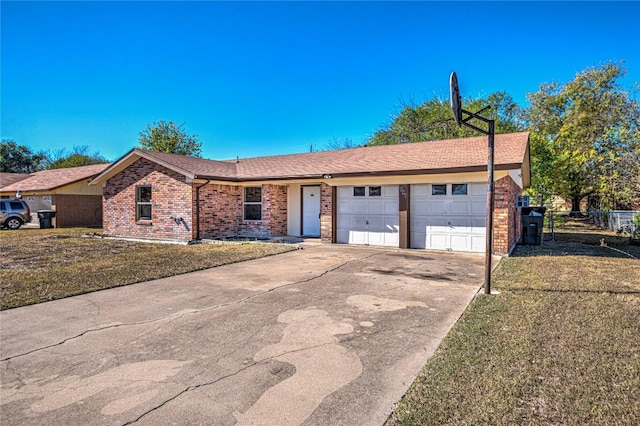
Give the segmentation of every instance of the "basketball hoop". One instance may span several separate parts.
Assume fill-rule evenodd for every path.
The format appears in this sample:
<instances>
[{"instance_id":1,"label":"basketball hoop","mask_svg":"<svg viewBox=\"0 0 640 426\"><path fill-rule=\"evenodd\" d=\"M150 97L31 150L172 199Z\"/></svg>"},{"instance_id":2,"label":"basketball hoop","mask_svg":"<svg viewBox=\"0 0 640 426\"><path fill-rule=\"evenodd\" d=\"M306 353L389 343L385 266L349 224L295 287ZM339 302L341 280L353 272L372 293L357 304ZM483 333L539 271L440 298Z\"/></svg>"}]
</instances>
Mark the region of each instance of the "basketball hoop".
<instances>
[{"instance_id":1,"label":"basketball hoop","mask_svg":"<svg viewBox=\"0 0 640 426\"><path fill-rule=\"evenodd\" d=\"M452 72L450 76L450 100L452 112L457 125L460 126L462 125L462 111L461 100L458 82L456 73Z\"/></svg>"}]
</instances>

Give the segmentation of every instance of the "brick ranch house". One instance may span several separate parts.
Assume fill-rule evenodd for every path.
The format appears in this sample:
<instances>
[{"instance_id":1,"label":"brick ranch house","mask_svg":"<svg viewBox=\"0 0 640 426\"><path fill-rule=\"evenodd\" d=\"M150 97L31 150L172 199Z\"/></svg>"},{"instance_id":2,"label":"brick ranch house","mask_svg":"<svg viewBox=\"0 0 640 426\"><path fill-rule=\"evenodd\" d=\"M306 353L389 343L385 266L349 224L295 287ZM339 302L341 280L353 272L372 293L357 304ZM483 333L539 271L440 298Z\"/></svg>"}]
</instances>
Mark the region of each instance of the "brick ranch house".
<instances>
[{"instance_id":1,"label":"brick ranch house","mask_svg":"<svg viewBox=\"0 0 640 426\"><path fill-rule=\"evenodd\" d=\"M104 235L182 241L234 237L270 238L282 236L319 237L324 242L457 251L485 252L487 137L461 139L405 144L220 161L135 149L124 155L92 180L90 185L102 185ZM520 218L514 200L530 184L529 133L495 135L495 166L494 253L510 253L520 236Z\"/></svg>"},{"instance_id":2,"label":"brick ranch house","mask_svg":"<svg viewBox=\"0 0 640 426\"><path fill-rule=\"evenodd\" d=\"M92 165L39 171L31 174L24 174L0 173L0 198L16 198L18 191L21 197L28 205L34 218L32 223L38 223L37 210L53 210L57 212L53 222L54 227L89 226L102 226L102 193L101 188L88 185L89 180L105 170L109 164Z\"/></svg>"}]
</instances>

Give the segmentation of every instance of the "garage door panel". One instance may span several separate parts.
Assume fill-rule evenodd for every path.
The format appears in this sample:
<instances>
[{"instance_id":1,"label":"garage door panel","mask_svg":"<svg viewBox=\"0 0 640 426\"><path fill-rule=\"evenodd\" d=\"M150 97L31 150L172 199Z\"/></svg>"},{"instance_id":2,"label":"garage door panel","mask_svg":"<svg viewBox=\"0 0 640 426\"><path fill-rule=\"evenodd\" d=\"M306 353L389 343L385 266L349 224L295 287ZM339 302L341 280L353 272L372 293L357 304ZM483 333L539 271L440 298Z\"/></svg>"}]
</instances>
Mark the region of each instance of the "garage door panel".
<instances>
[{"instance_id":1,"label":"garage door panel","mask_svg":"<svg viewBox=\"0 0 640 426\"><path fill-rule=\"evenodd\" d=\"M426 222L427 224L427 228L434 228L430 230L433 230L446 227L448 228L449 224L449 218L447 217L439 216L435 216L433 217L427 218Z\"/></svg>"},{"instance_id":2,"label":"garage door panel","mask_svg":"<svg viewBox=\"0 0 640 426\"><path fill-rule=\"evenodd\" d=\"M391 185L389 186L383 186L382 189L382 194L384 197L395 198L397 199L399 190L397 185Z\"/></svg>"},{"instance_id":3,"label":"garage door panel","mask_svg":"<svg viewBox=\"0 0 640 426\"><path fill-rule=\"evenodd\" d=\"M426 232L413 232L412 230L411 235L411 247L417 249L425 249L426 247Z\"/></svg>"},{"instance_id":4,"label":"garage door panel","mask_svg":"<svg viewBox=\"0 0 640 426\"><path fill-rule=\"evenodd\" d=\"M352 231L348 231L348 237L347 242L350 244L366 244L367 242L367 233L368 232L364 231L350 230Z\"/></svg>"},{"instance_id":5,"label":"garage door panel","mask_svg":"<svg viewBox=\"0 0 640 426\"><path fill-rule=\"evenodd\" d=\"M432 234L427 236L427 244L428 248L439 250L447 250L449 244L448 239L448 235L444 234Z\"/></svg>"},{"instance_id":6,"label":"garage door panel","mask_svg":"<svg viewBox=\"0 0 640 426\"><path fill-rule=\"evenodd\" d=\"M384 206L384 214L387 215L397 215L398 213L399 205L398 207L398 203L397 199L392 201L385 201Z\"/></svg>"},{"instance_id":7,"label":"garage door panel","mask_svg":"<svg viewBox=\"0 0 640 426\"><path fill-rule=\"evenodd\" d=\"M432 195L432 185L427 184L411 185L411 246L415 248L425 248L430 249L480 252L484 251L485 237L486 183L468 183L467 188L468 194L452 194L452 185L447 183L447 195Z\"/></svg>"},{"instance_id":8,"label":"garage door panel","mask_svg":"<svg viewBox=\"0 0 640 426\"><path fill-rule=\"evenodd\" d=\"M368 225L369 229L374 230L380 230L384 229L384 217L382 216L368 216Z\"/></svg>"},{"instance_id":9,"label":"garage door panel","mask_svg":"<svg viewBox=\"0 0 640 426\"><path fill-rule=\"evenodd\" d=\"M481 196L486 197L487 189L487 184L485 183L474 183L468 185L468 191L469 195L476 196Z\"/></svg>"},{"instance_id":10,"label":"garage door panel","mask_svg":"<svg viewBox=\"0 0 640 426\"><path fill-rule=\"evenodd\" d=\"M349 200L338 203L337 213L349 213L355 210L353 206L355 204Z\"/></svg>"},{"instance_id":11,"label":"garage door panel","mask_svg":"<svg viewBox=\"0 0 640 426\"><path fill-rule=\"evenodd\" d=\"M350 213L353 214L366 214L368 211L368 207L367 203L361 200L359 200L351 203L351 209Z\"/></svg>"},{"instance_id":12,"label":"garage door panel","mask_svg":"<svg viewBox=\"0 0 640 426\"><path fill-rule=\"evenodd\" d=\"M428 214L433 215L445 214L449 213L449 207L450 201L448 200L437 199L433 199L427 203L428 210Z\"/></svg>"},{"instance_id":13,"label":"garage door panel","mask_svg":"<svg viewBox=\"0 0 640 426\"><path fill-rule=\"evenodd\" d=\"M450 244L451 250L456 251L470 251L470 237L466 235L458 235L452 234L450 237Z\"/></svg>"},{"instance_id":14,"label":"garage door panel","mask_svg":"<svg viewBox=\"0 0 640 426\"><path fill-rule=\"evenodd\" d=\"M353 191L352 187L338 187L337 192L337 197L341 199L347 199L351 197Z\"/></svg>"},{"instance_id":15,"label":"garage door panel","mask_svg":"<svg viewBox=\"0 0 640 426\"><path fill-rule=\"evenodd\" d=\"M376 187L365 186L364 196L354 197L354 187L338 187L337 209L338 215L337 242L341 243L379 245L384 246L398 246L399 242L398 234L399 230L398 195L399 191L397 185L381 186L380 192Z\"/></svg>"},{"instance_id":16,"label":"garage door panel","mask_svg":"<svg viewBox=\"0 0 640 426\"><path fill-rule=\"evenodd\" d=\"M410 208L412 216L414 215L418 216L422 216L427 214L428 212L428 205L426 201L420 200L416 200L414 194L412 194Z\"/></svg>"},{"instance_id":17,"label":"garage door panel","mask_svg":"<svg viewBox=\"0 0 640 426\"><path fill-rule=\"evenodd\" d=\"M453 214L469 214L471 209L470 208L470 204L469 200L453 200L451 203L451 208L450 213Z\"/></svg>"},{"instance_id":18,"label":"garage door panel","mask_svg":"<svg viewBox=\"0 0 640 426\"><path fill-rule=\"evenodd\" d=\"M367 216L361 215L353 215L355 216L351 216L351 227L352 229L361 230L366 230L367 228Z\"/></svg>"},{"instance_id":19,"label":"garage door panel","mask_svg":"<svg viewBox=\"0 0 640 426\"><path fill-rule=\"evenodd\" d=\"M470 237L471 241L471 250L469 251L476 252L484 252L486 247L486 240L485 236L479 236L473 235Z\"/></svg>"},{"instance_id":20,"label":"garage door panel","mask_svg":"<svg viewBox=\"0 0 640 426\"><path fill-rule=\"evenodd\" d=\"M483 233L484 235L486 228L486 219L484 218L473 218L472 221L472 232L477 233Z\"/></svg>"},{"instance_id":21,"label":"garage door panel","mask_svg":"<svg viewBox=\"0 0 640 426\"><path fill-rule=\"evenodd\" d=\"M472 201L471 214L478 215L485 215L486 209L486 200L484 199L475 199Z\"/></svg>"},{"instance_id":22,"label":"garage door panel","mask_svg":"<svg viewBox=\"0 0 640 426\"><path fill-rule=\"evenodd\" d=\"M370 214L376 215L379 214L384 214L385 209L385 205L384 201L380 200L370 200L366 203L367 208L366 212Z\"/></svg>"},{"instance_id":23,"label":"garage door panel","mask_svg":"<svg viewBox=\"0 0 640 426\"><path fill-rule=\"evenodd\" d=\"M399 224L396 216L388 216L388 215L384 217L384 226L385 232L398 233L399 233Z\"/></svg>"},{"instance_id":24,"label":"garage door panel","mask_svg":"<svg viewBox=\"0 0 640 426\"><path fill-rule=\"evenodd\" d=\"M411 193L413 197L425 197L431 195L431 189L430 185L413 185L411 188Z\"/></svg>"}]
</instances>

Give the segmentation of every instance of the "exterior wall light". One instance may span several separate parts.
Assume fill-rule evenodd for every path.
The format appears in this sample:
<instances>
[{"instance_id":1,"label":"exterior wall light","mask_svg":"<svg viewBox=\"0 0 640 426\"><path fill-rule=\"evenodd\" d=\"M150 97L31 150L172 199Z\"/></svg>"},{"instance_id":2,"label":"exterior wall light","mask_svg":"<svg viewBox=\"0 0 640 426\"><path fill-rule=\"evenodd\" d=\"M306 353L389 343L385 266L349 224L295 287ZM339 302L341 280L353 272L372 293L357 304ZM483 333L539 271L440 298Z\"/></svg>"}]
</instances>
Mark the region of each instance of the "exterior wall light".
<instances>
[{"instance_id":1,"label":"exterior wall light","mask_svg":"<svg viewBox=\"0 0 640 426\"><path fill-rule=\"evenodd\" d=\"M326 179L331 179L332 177L332 175L330 174L323 174L323 178Z\"/></svg>"}]
</instances>

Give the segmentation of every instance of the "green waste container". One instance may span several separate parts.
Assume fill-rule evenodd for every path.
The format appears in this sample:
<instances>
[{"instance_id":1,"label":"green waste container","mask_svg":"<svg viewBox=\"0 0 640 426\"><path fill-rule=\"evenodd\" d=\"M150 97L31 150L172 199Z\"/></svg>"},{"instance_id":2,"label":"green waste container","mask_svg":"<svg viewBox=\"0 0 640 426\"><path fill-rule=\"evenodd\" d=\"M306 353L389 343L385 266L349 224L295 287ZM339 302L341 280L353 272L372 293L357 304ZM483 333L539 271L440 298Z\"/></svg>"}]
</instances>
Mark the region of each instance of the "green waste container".
<instances>
[{"instance_id":1,"label":"green waste container","mask_svg":"<svg viewBox=\"0 0 640 426\"><path fill-rule=\"evenodd\" d=\"M56 211L50 210L41 210L37 212L38 217L40 226L41 229L52 228L53 228L53 225L52 220L55 216L56 215Z\"/></svg>"}]
</instances>

